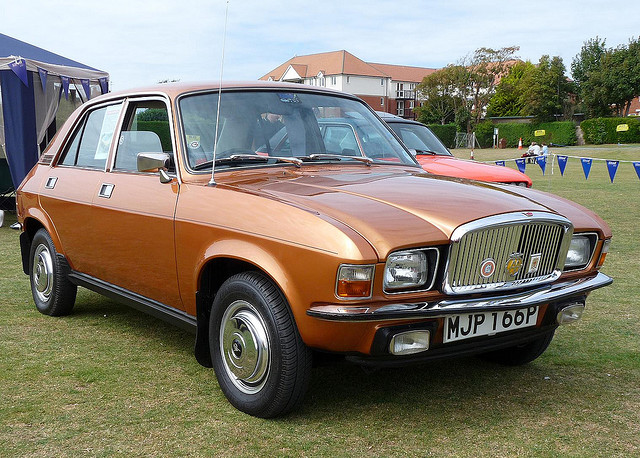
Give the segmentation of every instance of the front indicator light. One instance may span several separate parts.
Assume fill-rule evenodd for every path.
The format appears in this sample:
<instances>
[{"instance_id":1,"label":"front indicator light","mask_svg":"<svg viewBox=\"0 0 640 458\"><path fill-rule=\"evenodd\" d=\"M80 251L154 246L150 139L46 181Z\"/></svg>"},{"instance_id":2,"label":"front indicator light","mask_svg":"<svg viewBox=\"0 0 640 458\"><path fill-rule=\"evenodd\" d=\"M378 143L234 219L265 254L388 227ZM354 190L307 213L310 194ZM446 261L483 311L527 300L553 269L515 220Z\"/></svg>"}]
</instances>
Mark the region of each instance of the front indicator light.
<instances>
[{"instance_id":1,"label":"front indicator light","mask_svg":"<svg viewBox=\"0 0 640 458\"><path fill-rule=\"evenodd\" d=\"M372 290L372 284L374 269L374 265L341 265L338 272L336 288L336 295L340 298L367 298L371 296Z\"/></svg>"},{"instance_id":2,"label":"front indicator light","mask_svg":"<svg viewBox=\"0 0 640 458\"><path fill-rule=\"evenodd\" d=\"M399 333L394 335L391 339L389 346L390 353L398 356L419 353L429 349L430 331L426 330L414 330Z\"/></svg>"},{"instance_id":3,"label":"front indicator light","mask_svg":"<svg viewBox=\"0 0 640 458\"><path fill-rule=\"evenodd\" d=\"M557 315L557 321L560 325L573 323L581 319L585 307L584 303L580 302L568 306L562 309Z\"/></svg>"},{"instance_id":4,"label":"front indicator light","mask_svg":"<svg viewBox=\"0 0 640 458\"><path fill-rule=\"evenodd\" d=\"M601 252L600 257L597 264L597 269L599 269L604 264L605 260L606 257L610 247L611 239L608 239L603 242L603 246Z\"/></svg>"}]
</instances>

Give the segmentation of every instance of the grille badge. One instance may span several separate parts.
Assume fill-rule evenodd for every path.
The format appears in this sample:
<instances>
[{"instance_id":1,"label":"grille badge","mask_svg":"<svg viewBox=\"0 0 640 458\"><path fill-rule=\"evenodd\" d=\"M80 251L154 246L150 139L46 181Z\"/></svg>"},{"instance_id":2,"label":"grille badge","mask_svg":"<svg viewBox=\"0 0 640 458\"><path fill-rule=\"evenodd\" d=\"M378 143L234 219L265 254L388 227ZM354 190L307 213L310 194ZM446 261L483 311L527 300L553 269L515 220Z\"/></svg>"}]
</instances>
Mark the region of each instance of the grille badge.
<instances>
[{"instance_id":1,"label":"grille badge","mask_svg":"<svg viewBox=\"0 0 640 458\"><path fill-rule=\"evenodd\" d=\"M506 271L512 277L516 276L521 269L523 265L523 254L521 253L513 252L509 257L505 265Z\"/></svg>"},{"instance_id":2,"label":"grille badge","mask_svg":"<svg viewBox=\"0 0 640 458\"><path fill-rule=\"evenodd\" d=\"M487 258L481 263L480 268L480 274L483 278L487 278L491 277L494 273L496 269L496 264L494 259L492 258Z\"/></svg>"}]
</instances>

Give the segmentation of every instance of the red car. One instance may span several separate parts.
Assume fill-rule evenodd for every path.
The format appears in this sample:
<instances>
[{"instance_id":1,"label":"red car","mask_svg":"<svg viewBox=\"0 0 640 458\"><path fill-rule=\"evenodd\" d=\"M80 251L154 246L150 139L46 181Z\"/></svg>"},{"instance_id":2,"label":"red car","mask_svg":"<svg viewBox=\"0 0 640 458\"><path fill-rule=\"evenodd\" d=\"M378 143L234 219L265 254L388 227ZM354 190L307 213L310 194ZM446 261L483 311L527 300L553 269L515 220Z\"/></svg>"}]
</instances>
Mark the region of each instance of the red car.
<instances>
[{"instance_id":1,"label":"red car","mask_svg":"<svg viewBox=\"0 0 640 458\"><path fill-rule=\"evenodd\" d=\"M377 112L410 150L416 151L416 158L424 170L433 174L485 181L512 184L522 186L531 187L532 181L527 175L510 168L455 158L426 125L415 121L404 119L388 113Z\"/></svg>"}]
</instances>

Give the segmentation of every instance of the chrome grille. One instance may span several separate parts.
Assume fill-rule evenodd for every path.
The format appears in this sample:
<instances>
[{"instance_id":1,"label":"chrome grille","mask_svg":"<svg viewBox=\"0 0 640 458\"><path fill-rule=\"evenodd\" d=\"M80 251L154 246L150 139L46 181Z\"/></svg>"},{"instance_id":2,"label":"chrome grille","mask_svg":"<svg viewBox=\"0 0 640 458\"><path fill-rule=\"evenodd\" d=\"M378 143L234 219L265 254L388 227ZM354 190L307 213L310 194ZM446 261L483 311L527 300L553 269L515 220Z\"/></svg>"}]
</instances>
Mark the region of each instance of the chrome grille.
<instances>
[{"instance_id":1,"label":"chrome grille","mask_svg":"<svg viewBox=\"0 0 640 458\"><path fill-rule=\"evenodd\" d=\"M453 232L444 285L445 292L452 294L472 293L481 290L510 289L552 281L559 277L563 267L572 231L571 223L566 219L557 215L540 212L525 212L494 216L463 225ZM485 271L486 276L481 274L481 267L488 267Z\"/></svg>"}]
</instances>

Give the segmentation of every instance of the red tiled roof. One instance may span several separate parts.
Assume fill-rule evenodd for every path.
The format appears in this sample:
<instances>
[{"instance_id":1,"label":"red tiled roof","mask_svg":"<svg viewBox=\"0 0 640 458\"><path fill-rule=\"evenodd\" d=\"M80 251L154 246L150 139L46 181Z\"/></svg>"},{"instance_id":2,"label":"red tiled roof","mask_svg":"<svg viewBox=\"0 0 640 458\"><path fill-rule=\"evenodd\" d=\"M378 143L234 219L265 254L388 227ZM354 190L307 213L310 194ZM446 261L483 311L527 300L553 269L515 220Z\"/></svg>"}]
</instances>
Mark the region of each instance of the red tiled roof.
<instances>
[{"instance_id":1,"label":"red tiled roof","mask_svg":"<svg viewBox=\"0 0 640 458\"><path fill-rule=\"evenodd\" d=\"M435 72L438 69L429 68L406 66L375 63L368 63L373 67L379 70L392 78L392 80L397 81L416 82L418 83L422 81L424 77Z\"/></svg>"},{"instance_id":2,"label":"red tiled roof","mask_svg":"<svg viewBox=\"0 0 640 458\"><path fill-rule=\"evenodd\" d=\"M321 71L326 75L336 75L341 74L383 77L387 75L372 66L344 50L331 52L314 54L299 56L295 56L260 78L260 80L266 80L270 77L274 80L279 80L285 73L290 65L302 78L315 76Z\"/></svg>"}]
</instances>

